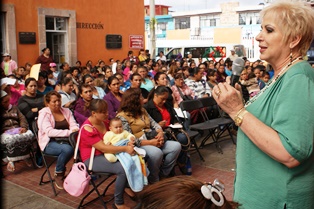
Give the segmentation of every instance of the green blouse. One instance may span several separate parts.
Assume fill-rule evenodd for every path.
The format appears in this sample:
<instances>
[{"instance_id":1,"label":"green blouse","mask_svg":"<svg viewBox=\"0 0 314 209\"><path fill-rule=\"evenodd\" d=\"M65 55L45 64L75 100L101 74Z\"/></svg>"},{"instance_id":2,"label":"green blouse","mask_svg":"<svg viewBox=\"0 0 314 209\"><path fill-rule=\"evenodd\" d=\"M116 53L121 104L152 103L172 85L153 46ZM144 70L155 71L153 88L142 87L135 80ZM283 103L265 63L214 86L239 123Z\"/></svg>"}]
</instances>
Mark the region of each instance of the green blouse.
<instances>
[{"instance_id":1,"label":"green blouse","mask_svg":"<svg viewBox=\"0 0 314 209\"><path fill-rule=\"evenodd\" d=\"M283 75L253 103L247 107L247 110L264 123L278 132L282 143L286 150L296 159L300 162L299 166L290 169L284 165L274 160L255 146L245 134L239 128L238 135L236 157L236 174L234 192L234 201L243 205L239 208L252 209L283 209L286 203L286 208L297 209L295 208L310 209L314 209L314 156L313 152L314 130L314 88L314 70L307 62L303 61L294 65Z\"/></svg>"}]
</instances>

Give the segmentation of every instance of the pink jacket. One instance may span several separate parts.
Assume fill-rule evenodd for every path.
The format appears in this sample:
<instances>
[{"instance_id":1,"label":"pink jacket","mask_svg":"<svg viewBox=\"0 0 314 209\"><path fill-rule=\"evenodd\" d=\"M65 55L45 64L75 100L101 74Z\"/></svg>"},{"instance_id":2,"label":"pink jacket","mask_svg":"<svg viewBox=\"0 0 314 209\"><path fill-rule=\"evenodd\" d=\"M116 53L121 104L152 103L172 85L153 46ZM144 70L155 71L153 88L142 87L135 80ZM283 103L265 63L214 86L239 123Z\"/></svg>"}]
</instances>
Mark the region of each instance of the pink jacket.
<instances>
[{"instance_id":1,"label":"pink jacket","mask_svg":"<svg viewBox=\"0 0 314 209\"><path fill-rule=\"evenodd\" d=\"M45 107L39 111L38 122L38 133L39 145L41 150L44 150L47 144L49 143L50 137L67 137L71 134L73 129L78 129L79 127L73 116L72 112L67 108L62 108L61 106L61 111L65 118L69 124L70 129L66 130L54 129L55 125L55 120L49 107Z\"/></svg>"}]
</instances>

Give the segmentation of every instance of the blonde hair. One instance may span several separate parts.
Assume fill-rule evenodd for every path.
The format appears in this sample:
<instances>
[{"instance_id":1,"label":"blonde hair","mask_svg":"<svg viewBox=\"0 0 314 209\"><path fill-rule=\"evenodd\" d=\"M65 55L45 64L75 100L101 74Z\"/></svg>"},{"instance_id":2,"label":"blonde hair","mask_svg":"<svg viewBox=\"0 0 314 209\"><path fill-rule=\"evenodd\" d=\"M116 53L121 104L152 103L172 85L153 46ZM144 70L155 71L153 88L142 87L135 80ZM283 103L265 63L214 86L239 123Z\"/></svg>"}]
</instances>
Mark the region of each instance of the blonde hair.
<instances>
[{"instance_id":1,"label":"blonde hair","mask_svg":"<svg viewBox=\"0 0 314 209\"><path fill-rule=\"evenodd\" d=\"M301 40L296 47L301 55L305 56L308 50L313 39L314 31L314 10L310 6L310 5L303 2L299 2L291 0L287 1L279 0L271 4L262 10L260 14L261 19L269 15L273 19L275 19L278 24L281 28L283 32L283 42L286 42L298 36L301 36Z\"/></svg>"}]
</instances>

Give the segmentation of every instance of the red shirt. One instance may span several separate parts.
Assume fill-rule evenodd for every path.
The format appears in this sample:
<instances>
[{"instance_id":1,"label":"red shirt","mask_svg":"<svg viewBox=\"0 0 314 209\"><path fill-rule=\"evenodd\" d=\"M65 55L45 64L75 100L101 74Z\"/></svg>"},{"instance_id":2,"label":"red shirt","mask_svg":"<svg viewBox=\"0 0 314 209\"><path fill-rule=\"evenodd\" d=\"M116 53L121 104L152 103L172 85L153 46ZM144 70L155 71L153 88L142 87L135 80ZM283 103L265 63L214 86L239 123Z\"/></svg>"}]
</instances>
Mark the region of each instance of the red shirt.
<instances>
[{"instance_id":1,"label":"red shirt","mask_svg":"<svg viewBox=\"0 0 314 209\"><path fill-rule=\"evenodd\" d=\"M96 128L93 127L93 131L91 132L86 131L84 128L82 128L85 125L84 124L88 124L92 126L91 122L87 119L83 124L81 128L83 130L79 130L81 131L80 143L79 145L80 155L83 162L90 158L92 147L92 145L96 144L98 142L103 140L103 138L104 134L99 132ZM96 149L95 152L95 156L103 154L102 152ZM106 122L105 124L107 129L108 129Z\"/></svg>"},{"instance_id":2,"label":"red shirt","mask_svg":"<svg viewBox=\"0 0 314 209\"><path fill-rule=\"evenodd\" d=\"M168 111L164 106L162 108L158 107L155 103L156 108L158 109L162 116L162 120L166 121L165 127L168 127L170 125L171 119L170 113Z\"/></svg>"}]
</instances>

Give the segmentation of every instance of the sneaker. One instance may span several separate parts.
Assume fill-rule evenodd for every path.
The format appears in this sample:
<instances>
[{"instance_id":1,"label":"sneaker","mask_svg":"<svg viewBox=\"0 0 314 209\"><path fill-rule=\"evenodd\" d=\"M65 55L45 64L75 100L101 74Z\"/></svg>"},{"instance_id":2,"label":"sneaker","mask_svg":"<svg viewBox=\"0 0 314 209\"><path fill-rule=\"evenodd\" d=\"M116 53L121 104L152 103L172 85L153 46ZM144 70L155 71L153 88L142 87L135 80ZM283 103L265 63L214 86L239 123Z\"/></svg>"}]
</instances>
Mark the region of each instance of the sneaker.
<instances>
[{"instance_id":1,"label":"sneaker","mask_svg":"<svg viewBox=\"0 0 314 209\"><path fill-rule=\"evenodd\" d=\"M43 160L41 155L39 156L35 156L35 163L38 168L42 168L43 166Z\"/></svg>"}]
</instances>

